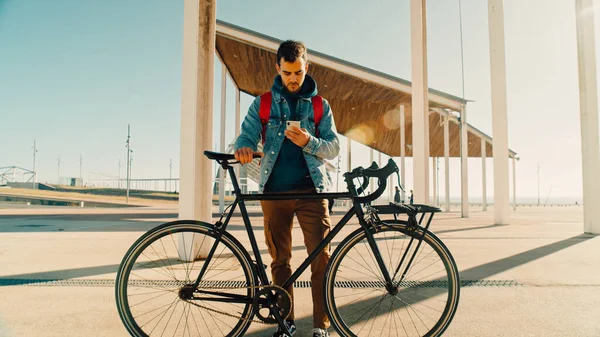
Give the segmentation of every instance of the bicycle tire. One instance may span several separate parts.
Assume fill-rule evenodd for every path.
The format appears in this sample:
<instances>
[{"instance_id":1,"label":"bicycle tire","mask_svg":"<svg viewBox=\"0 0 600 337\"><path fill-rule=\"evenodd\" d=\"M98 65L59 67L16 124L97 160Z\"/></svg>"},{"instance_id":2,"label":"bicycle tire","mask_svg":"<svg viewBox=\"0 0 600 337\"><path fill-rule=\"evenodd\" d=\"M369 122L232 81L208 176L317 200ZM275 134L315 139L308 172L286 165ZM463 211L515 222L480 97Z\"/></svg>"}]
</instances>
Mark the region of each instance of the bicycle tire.
<instances>
[{"instance_id":1,"label":"bicycle tire","mask_svg":"<svg viewBox=\"0 0 600 337\"><path fill-rule=\"evenodd\" d=\"M190 336L242 336L249 326L254 315L252 301L248 303L231 303L184 299L180 297L181 289L195 281L202 266L206 263L206 259L190 259L191 256L196 257L203 244L207 243L206 239L215 239L214 227L210 224L197 221L183 220L162 224L145 233L132 245L124 257L117 272L115 288L117 308L122 321L129 333L133 336L181 335ZM223 233L212 259L208 263L205 275L197 290L212 291L211 295L201 294L205 296L221 296L225 293L234 293L253 299L257 280L253 266L247 252L239 242L228 233ZM237 319L227 315L219 314L220 311L240 316ZM213 247L213 241L204 247Z\"/></svg>"},{"instance_id":2,"label":"bicycle tire","mask_svg":"<svg viewBox=\"0 0 600 337\"><path fill-rule=\"evenodd\" d=\"M443 242L432 233L420 227L413 231L409 230L405 220L387 220L385 225L379 224L373 234L381 253L382 258L396 284L399 293L392 295L385 289L385 282L366 239L367 235L362 227L346 237L335 250L327 267L325 275L324 297L328 314L332 324L341 336L439 336L447 329L457 309L460 290L460 281L457 267L451 254ZM401 282L398 274L394 274L397 267L405 250L410 249L403 262L405 268L421 236L422 242L408 272ZM399 249L395 249L397 242L388 242L397 238L404 241ZM413 238L412 245L407 244ZM362 265L364 270L357 269ZM383 248L388 248L387 254Z\"/></svg>"}]
</instances>

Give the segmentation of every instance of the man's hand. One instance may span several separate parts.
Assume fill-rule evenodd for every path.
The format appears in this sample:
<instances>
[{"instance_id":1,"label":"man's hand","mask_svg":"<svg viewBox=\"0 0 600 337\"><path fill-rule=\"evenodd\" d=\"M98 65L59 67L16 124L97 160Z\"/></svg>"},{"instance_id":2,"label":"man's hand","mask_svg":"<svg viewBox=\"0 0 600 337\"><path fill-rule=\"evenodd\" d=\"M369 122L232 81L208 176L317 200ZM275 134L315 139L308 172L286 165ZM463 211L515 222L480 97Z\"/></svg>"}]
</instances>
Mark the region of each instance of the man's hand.
<instances>
[{"instance_id":1,"label":"man's hand","mask_svg":"<svg viewBox=\"0 0 600 337\"><path fill-rule=\"evenodd\" d=\"M310 139L310 135L306 130L305 128L298 128L295 126L291 126L291 128L285 131L285 136L293 142L293 143L302 148L304 148L309 141Z\"/></svg>"},{"instance_id":2,"label":"man's hand","mask_svg":"<svg viewBox=\"0 0 600 337\"><path fill-rule=\"evenodd\" d=\"M261 157L265 156L263 152L256 152L252 150L252 149L248 147L244 147L239 149L234 153L235 159L239 161L242 164L246 164L252 162L253 158L253 154L254 156L256 154L261 156Z\"/></svg>"}]
</instances>

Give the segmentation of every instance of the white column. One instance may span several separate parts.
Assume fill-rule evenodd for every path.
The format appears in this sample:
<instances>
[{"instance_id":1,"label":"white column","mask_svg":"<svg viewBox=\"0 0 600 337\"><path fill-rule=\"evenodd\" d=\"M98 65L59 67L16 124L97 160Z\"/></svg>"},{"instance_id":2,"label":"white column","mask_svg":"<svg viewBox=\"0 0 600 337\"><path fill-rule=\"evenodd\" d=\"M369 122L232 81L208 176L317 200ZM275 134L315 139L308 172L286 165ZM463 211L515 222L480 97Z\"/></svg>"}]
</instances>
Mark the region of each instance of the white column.
<instances>
[{"instance_id":1,"label":"white column","mask_svg":"<svg viewBox=\"0 0 600 337\"><path fill-rule=\"evenodd\" d=\"M432 203L434 206L438 206L438 192L437 194L438 186L438 162L436 157L432 157L433 175L433 199Z\"/></svg>"},{"instance_id":2,"label":"white column","mask_svg":"<svg viewBox=\"0 0 600 337\"><path fill-rule=\"evenodd\" d=\"M348 167L347 171L350 172L353 168L352 169L351 152L351 148L352 140L349 138L347 138L347 167ZM346 202L345 200L344 202Z\"/></svg>"},{"instance_id":3,"label":"white column","mask_svg":"<svg viewBox=\"0 0 600 337\"><path fill-rule=\"evenodd\" d=\"M348 169L347 170L348 172L352 170L353 169L352 165L351 156L351 146L352 140L349 138L347 138L347 144L348 142L347 151L347 165Z\"/></svg>"},{"instance_id":4,"label":"white column","mask_svg":"<svg viewBox=\"0 0 600 337\"><path fill-rule=\"evenodd\" d=\"M487 143L485 138L483 136L481 139L481 146L482 168L482 205L483 211L487 211L487 188L486 183L487 179L486 174L486 147Z\"/></svg>"},{"instance_id":5,"label":"white column","mask_svg":"<svg viewBox=\"0 0 600 337\"><path fill-rule=\"evenodd\" d=\"M450 210L450 189L449 166L449 119L450 117L449 114L445 117L444 126L444 145L445 167L445 193L446 211L449 212Z\"/></svg>"},{"instance_id":6,"label":"white column","mask_svg":"<svg viewBox=\"0 0 600 337\"><path fill-rule=\"evenodd\" d=\"M394 175L390 175L388 178L387 185L389 195L388 196L388 202L391 201L392 201L391 195L391 191L393 190L392 184L390 183ZM380 151L378 151L378 164L381 169L382 165L385 166L382 162L382 152Z\"/></svg>"},{"instance_id":7,"label":"white column","mask_svg":"<svg viewBox=\"0 0 600 337\"><path fill-rule=\"evenodd\" d=\"M498 225L509 223L509 182L508 161L509 157L508 144L507 107L506 92L506 73L504 27L503 6L503 0L488 0L488 10L490 45L491 87L492 117L494 181L494 223Z\"/></svg>"},{"instance_id":8,"label":"white column","mask_svg":"<svg viewBox=\"0 0 600 337\"><path fill-rule=\"evenodd\" d=\"M461 216L464 218L468 218L469 214L468 191L468 127L467 120L466 105L462 104L460 116L460 129L461 133L460 138L460 143L461 151L460 149L461 161Z\"/></svg>"},{"instance_id":9,"label":"white column","mask_svg":"<svg viewBox=\"0 0 600 337\"><path fill-rule=\"evenodd\" d=\"M212 182L212 162L203 155L203 150L212 148L213 121L214 65L216 30L216 4L214 0L184 0L184 11L183 49L182 72L182 90L180 172L181 179L179 205L179 218L184 219L192 219L211 222L212 214L211 208ZM179 257L184 260L191 260L197 255L202 255L206 253L208 247L200 247L182 234L179 238Z\"/></svg>"},{"instance_id":10,"label":"white column","mask_svg":"<svg viewBox=\"0 0 600 337\"><path fill-rule=\"evenodd\" d=\"M400 144L401 164L400 168L401 184L404 189L406 189L405 176L405 166L406 168L405 161L406 156L405 131L405 106L401 104L400 109ZM401 200L406 200L405 191L401 189Z\"/></svg>"},{"instance_id":11,"label":"white column","mask_svg":"<svg viewBox=\"0 0 600 337\"><path fill-rule=\"evenodd\" d=\"M226 151L225 141L226 142L225 132L226 130L225 126L226 122L226 93L227 71L226 65L222 61L221 88L221 112L220 135L220 152L223 153ZM222 167L218 166L219 178L219 212L223 212L224 210L225 183L225 178L226 172Z\"/></svg>"},{"instance_id":12,"label":"white column","mask_svg":"<svg viewBox=\"0 0 600 337\"><path fill-rule=\"evenodd\" d=\"M600 155L598 121L597 79L594 27L594 14L595 8L593 0L576 0L576 16L579 74L580 109L582 153L584 225L584 233L600 234L600 192L600 178L598 174L600 170Z\"/></svg>"},{"instance_id":13,"label":"white column","mask_svg":"<svg viewBox=\"0 0 600 337\"><path fill-rule=\"evenodd\" d=\"M369 178L369 187L370 193L373 193L374 191L374 185L375 187L374 180L375 182L376 178ZM370 159L369 166L372 165L372 164L374 160L374 152L373 148L370 148Z\"/></svg>"},{"instance_id":14,"label":"white column","mask_svg":"<svg viewBox=\"0 0 600 337\"><path fill-rule=\"evenodd\" d=\"M429 178L428 155L429 149L428 126L429 118L427 72L427 50L426 27L426 0L411 0L411 52L412 74L412 133L413 167L413 178L414 204L421 204L429 202L429 191L428 182Z\"/></svg>"},{"instance_id":15,"label":"white column","mask_svg":"<svg viewBox=\"0 0 600 337\"><path fill-rule=\"evenodd\" d=\"M516 160L514 156L512 159L513 178L513 210L516 210L517 208L516 193Z\"/></svg>"},{"instance_id":16,"label":"white column","mask_svg":"<svg viewBox=\"0 0 600 337\"><path fill-rule=\"evenodd\" d=\"M241 100L240 89L236 85L236 96L235 117L235 140L236 138L236 141L240 134L241 124L240 108ZM236 165L235 169L235 173L239 182L240 182L240 188L242 188L242 185L240 180L241 176L240 175L240 171L241 165Z\"/></svg>"}]
</instances>

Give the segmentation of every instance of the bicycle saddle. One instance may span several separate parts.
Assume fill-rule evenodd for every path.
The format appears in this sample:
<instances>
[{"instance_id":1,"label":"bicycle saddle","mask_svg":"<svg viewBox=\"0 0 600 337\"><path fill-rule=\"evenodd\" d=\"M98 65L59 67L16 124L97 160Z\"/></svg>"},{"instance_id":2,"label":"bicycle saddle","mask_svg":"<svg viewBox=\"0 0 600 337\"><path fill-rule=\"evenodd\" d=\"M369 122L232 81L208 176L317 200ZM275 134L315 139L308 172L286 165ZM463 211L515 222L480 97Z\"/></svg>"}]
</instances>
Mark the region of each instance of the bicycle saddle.
<instances>
[{"instance_id":1,"label":"bicycle saddle","mask_svg":"<svg viewBox=\"0 0 600 337\"><path fill-rule=\"evenodd\" d=\"M204 155L208 157L209 159L214 160L233 160L235 159L234 154L221 153L210 151L204 151Z\"/></svg>"}]
</instances>

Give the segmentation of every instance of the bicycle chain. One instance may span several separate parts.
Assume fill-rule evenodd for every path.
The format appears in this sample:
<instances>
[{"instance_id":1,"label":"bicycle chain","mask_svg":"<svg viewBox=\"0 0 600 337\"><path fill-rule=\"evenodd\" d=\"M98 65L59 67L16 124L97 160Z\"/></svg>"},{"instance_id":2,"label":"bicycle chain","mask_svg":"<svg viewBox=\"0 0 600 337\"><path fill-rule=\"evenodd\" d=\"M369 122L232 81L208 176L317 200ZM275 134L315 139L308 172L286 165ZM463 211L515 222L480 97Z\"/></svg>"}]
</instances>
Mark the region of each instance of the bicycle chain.
<instances>
[{"instance_id":1,"label":"bicycle chain","mask_svg":"<svg viewBox=\"0 0 600 337\"><path fill-rule=\"evenodd\" d=\"M267 323L261 320L257 319L253 319L245 318L240 316L236 316L232 314L215 309L211 308L186 300L186 302L197 307L199 307L209 311L217 313L234 318L245 321L250 321L256 323L267 325L275 325L273 324ZM263 286L241 287L204 287L201 289L255 289L268 287L272 287L281 289L290 299L290 307L293 307L293 299L287 290L279 286L275 285L271 285L267 286ZM286 317L281 318L285 320L289 316L289 312Z\"/></svg>"}]
</instances>

